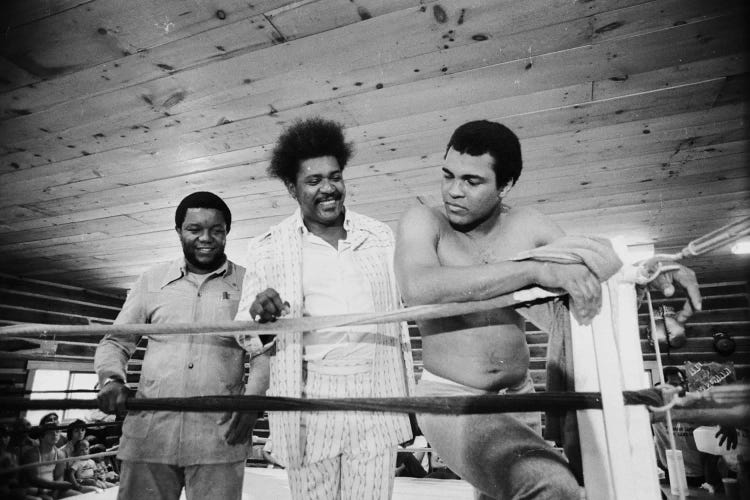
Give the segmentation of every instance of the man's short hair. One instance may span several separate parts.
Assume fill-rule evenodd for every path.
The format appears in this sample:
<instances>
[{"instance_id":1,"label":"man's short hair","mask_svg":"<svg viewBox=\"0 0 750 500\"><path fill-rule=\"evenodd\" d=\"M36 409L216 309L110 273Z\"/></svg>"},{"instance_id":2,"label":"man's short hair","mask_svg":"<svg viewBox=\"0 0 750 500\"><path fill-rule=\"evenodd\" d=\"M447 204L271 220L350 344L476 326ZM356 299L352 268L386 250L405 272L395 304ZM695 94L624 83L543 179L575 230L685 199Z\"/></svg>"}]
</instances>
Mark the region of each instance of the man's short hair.
<instances>
[{"instance_id":1,"label":"man's short hair","mask_svg":"<svg viewBox=\"0 0 750 500\"><path fill-rule=\"evenodd\" d=\"M278 178L287 184L294 184L296 181L300 163L308 159L329 156L336 158L340 169L343 170L353 153L353 145L345 141L342 125L337 122L317 117L295 122L281 134L273 150L271 162L267 170L269 176Z\"/></svg>"},{"instance_id":2,"label":"man's short hair","mask_svg":"<svg viewBox=\"0 0 750 500\"><path fill-rule=\"evenodd\" d=\"M226 224L226 228L227 234L230 230L231 224L231 214L230 210L224 201L218 196L213 193L205 191L201 191L190 194L183 199L178 206L175 213L175 224L177 229L180 229L185 219L188 208L197 208L216 209L222 213Z\"/></svg>"},{"instance_id":3,"label":"man's short hair","mask_svg":"<svg viewBox=\"0 0 750 500\"><path fill-rule=\"evenodd\" d=\"M496 177L496 187L503 188L510 182L512 186L519 179L522 168L522 159L520 143L515 133L505 126L499 123L486 120L478 120L465 123L456 129L447 144L445 157L451 148L459 153L474 156L481 156L487 152L494 158L493 167Z\"/></svg>"}]
</instances>

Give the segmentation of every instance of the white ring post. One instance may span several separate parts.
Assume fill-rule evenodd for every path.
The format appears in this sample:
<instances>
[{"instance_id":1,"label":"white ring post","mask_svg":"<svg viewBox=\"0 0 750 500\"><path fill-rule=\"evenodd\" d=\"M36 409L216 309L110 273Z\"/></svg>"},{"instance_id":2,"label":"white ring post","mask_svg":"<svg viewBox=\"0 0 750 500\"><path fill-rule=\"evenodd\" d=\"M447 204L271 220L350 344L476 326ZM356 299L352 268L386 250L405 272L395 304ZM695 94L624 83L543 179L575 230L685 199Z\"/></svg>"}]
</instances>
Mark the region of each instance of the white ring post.
<instances>
[{"instance_id":1,"label":"white ring post","mask_svg":"<svg viewBox=\"0 0 750 500\"><path fill-rule=\"evenodd\" d=\"M623 390L639 390L645 388L643 359L639 339L635 290L632 282L624 282L622 270L602 286L602 310L589 327L581 325L571 318L575 391L599 391L602 395L603 410L583 410L577 412L586 492L589 499L638 500L659 500L661 496L658 481L654 442L651 432L648 411L644 406L624 406L622 394ZM622 255L626 252L624 244L614 241L615 249Z\"/></svg>"}]
</instances>

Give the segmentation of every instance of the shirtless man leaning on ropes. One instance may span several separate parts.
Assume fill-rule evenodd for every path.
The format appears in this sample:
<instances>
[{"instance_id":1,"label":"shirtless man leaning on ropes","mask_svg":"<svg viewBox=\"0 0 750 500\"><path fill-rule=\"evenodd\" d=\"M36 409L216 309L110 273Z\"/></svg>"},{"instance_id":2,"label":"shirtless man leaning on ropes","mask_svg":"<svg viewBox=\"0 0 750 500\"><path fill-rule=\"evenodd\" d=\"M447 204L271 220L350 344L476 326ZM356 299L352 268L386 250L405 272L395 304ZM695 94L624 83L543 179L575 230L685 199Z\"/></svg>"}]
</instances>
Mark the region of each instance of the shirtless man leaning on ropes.
<instances>
[{"instance_id":1,"label":"shirtless man leaning on ropes","mask_svg":"<svg viewBox=\"0 0 750 500\"><path fill-rule=\"evenodd\" d=\"M404 301L409 305L482 300L509 293L530 285L565 290L570 297L570 307L577 320L588 324L602 306L600 282L585 265L508 260L523 251L549 244L565 234L549 217L529 208L511 208L502 202L519 177L522 165L520 144L515 134L503 125L485 120L465 123L455 131L448 144L443 170L442 194L445 210L416 206L403 215L397 236L395 267ZM476 498L580 498L582 491L564 459L541 438L539 413L509 413L484 415L419 415L419 424L429 442L452 469L478 489ZM451 396L534 392L529 370L530 357L524 330L524 319L511 308L418 322L422 338L424 369L416 394L420 396ZM659 288L666 289L674 282L686 287L696 308L701 305L694 273L684 267L660 279Z\"/></svg>"}]
</instances>

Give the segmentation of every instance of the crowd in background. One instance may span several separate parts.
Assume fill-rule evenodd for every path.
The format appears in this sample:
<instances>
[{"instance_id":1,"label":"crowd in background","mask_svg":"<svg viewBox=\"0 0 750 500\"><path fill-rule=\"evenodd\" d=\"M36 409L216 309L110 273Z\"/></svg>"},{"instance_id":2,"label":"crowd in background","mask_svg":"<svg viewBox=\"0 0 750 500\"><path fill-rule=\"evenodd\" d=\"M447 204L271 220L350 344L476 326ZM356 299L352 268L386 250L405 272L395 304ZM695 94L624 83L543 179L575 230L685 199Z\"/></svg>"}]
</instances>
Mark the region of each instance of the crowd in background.
<instances>
[{"instance_id":1,"label":"crowd in background","mask_svg":"<svg viewBox=\"0 0 750 500\"><path fill-rule=\"evenodd\" d=\"M49 413L41 418L38 426L34 427L24 418L17 419L11 427L0 425L0 470L10 470L0 476L0 498L27 500L37 499L48 500L73 496L88 492L103 490L117 485L119 479L117 463L113 456L102 456L103 452L108 451L102 436L83 420L78 419L62 426L57 413ZM13 469L19 466L37 464L40 465ZM82 457L78 460L61 461L75 457Z\"/></svg>"}]
</instances>

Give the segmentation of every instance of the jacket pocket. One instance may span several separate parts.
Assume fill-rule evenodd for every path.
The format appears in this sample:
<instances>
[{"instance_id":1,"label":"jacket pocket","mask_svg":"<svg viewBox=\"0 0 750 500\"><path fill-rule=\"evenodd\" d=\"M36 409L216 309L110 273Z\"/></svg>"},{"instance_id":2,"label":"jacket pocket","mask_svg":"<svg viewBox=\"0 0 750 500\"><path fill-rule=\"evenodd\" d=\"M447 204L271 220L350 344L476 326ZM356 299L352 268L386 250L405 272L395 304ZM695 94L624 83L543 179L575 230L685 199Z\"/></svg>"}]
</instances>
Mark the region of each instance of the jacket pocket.
<instances>
[{"instance_id":1,"label":"jacket pocket","mask_svg":"<svg viewBox=\"0 0 750 500\"><path fill-rule=\"evenodd\" d=\"M217 321L230 321L234 320L238 310L239 304L239 298L228 298L219 300L217 306Z\"/></svg>"}]
</instances>

